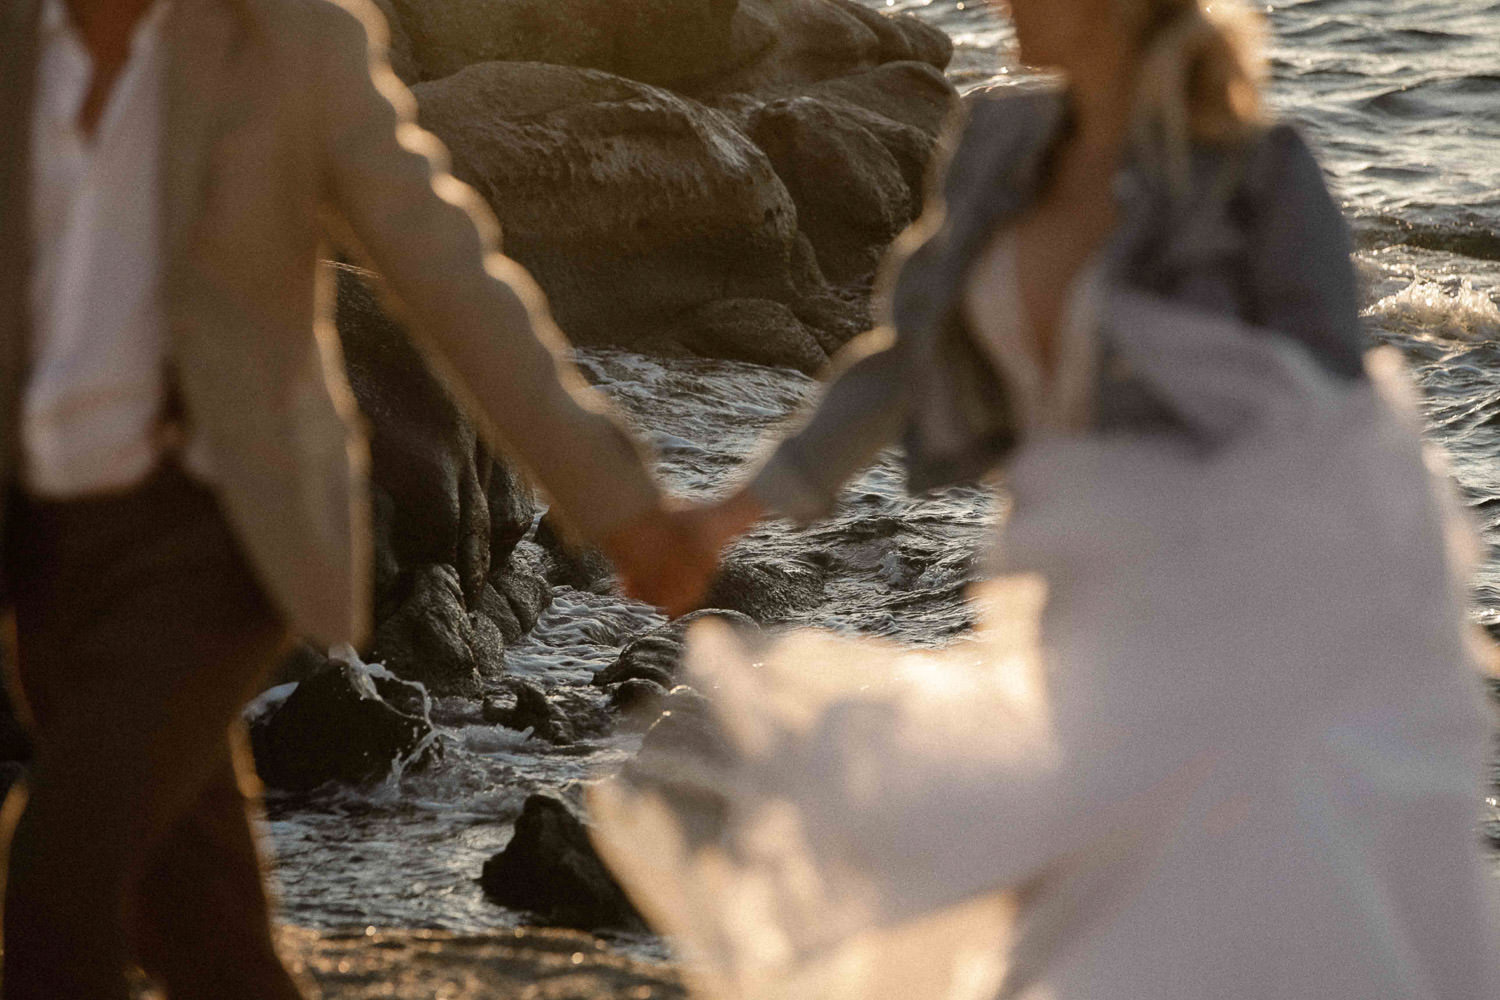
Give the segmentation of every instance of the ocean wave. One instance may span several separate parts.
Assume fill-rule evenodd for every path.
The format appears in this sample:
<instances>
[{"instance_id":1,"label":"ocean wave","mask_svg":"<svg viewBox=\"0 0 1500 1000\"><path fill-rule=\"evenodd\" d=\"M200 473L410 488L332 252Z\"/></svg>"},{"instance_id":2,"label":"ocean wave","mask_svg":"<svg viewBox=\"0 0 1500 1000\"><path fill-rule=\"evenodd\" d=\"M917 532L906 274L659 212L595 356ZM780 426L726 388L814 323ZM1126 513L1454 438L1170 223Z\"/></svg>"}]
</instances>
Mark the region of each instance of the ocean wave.
<instances>
[{"instance_id":1,"label":"ocean wave","mask_svg":"<svg viewBox=\"0 0 1500 1000\"><path fill-rule=\"evenodd\" d=\"M1369 249L1394 245L1402 245L1424 250L1437 251L1480 260L1500 261L1500 232L1485 221L1456 221L1448 223L1415 222L1386 215L1354 219L1362 247ZM1460 214L1472 216L1473 212L1465 210ZM1387 164L1382 170L1395 170Z\"/></svg>"},{"instance_id":2,"label":"ocean wave","mask_svg":"<svg viewBox=\"0 0 1500 1000\"><path fill-rule=\"evenodd\" d=\"M1500 308L1488 294L1473 287L1466 279L1451 288L1425 279L1417 279L1400 291L1379 300L1366 311L1366 316L1387 327L1406 332L1419 332L1456 340L1500 340Z\"/></svg>"}]
</instances>

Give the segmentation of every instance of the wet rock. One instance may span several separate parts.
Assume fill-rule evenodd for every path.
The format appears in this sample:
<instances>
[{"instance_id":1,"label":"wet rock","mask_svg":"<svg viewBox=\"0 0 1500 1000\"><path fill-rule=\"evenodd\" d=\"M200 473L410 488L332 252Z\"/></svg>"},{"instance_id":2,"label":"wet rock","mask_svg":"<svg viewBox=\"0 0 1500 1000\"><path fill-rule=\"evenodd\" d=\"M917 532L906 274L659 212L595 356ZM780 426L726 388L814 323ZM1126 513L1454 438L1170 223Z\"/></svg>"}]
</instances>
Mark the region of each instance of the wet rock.
<instances>
[{"instance_id":1,"label":"wet rock","mask_svg":"<svg viewBox=\"0 0 1500 1000\"><path fill-rule=\"evenodd\" d=\"M672 685L672 678L680 662L683 646L680 638L669 634L650 632L636 638L626 645L614 662L596 673L591 682L594 686L603 687L633 679L650 681L669 689Z\"/></svg>"},{"instance_id":2,"label":"wet rock","mask_svg":"<svg viewBox=\"0 0 1500 1000\"><path fill-rule=\"evenodd\" d=\"M770 102L751 114L749 136L765 151L797 206L799 228L810 240L823 273L835 283L847 283L871 275L889 244L914 217L917 202L900 164L880 139L851 115L815 98L803 97Z\"/></svg>"},{"instance_id":3,"label":"wet rock","mask_svg":"<svg viewBox=\"0 0 1500 1000\"><path fill-rule=\"evenodd\" d=\"M544 555L538 547L529 543L521 543L509 556L503 565L493 572L491 582L504 598L523 633L530 633L552 600L551 586L544 575L545 561Z\"/></svg>"},{"instance_id":4,"label":"wet rock","mask_svg":"<svg viewBox=\"0 0 1500 1000\"><path fill-rule=\"evenodd\" d=\"M782 622L818 604L824 592L824 575L811 564L791 559L757 560L732 552L724 561L706 600L709 605L739 612L760 623Z\"/></svg>"},{"instance_id":5,"label":"wet rock","mask_svg":"<svg viewBox=\"0 0 1500 1000\"><path fill-rule=\"evenodd\" d=\"M386 664L391 671L402 678L420 682L436 695L478 696L484 677L498 676L502 669L503 641L498 630L481 632L466 610L456 573L451 566L435 564L422 567L410 574L405 597L390 616L377 627L372 644L372 657Z\"/></svg>"},{"instance_id":6,"label":"wet rock","mask_svg":"<svg viewBox=\"0 0 1500 1000\"><path fill-rule=\"evenodd\" d=\"M609 708L632 725L648 726L659 717L668 692L667 688L659 682L642 678L631 678L613 686L609 693Z\"/></svg>"},{"instance_id":7,"label":"wet rock","mask_svg":"<svg viewBox=\"0 0 1500 1000\"><path fill-rule=\"evenodd\" d=\"M480 445L473 428L428 369L402 327L380 306L381 282L374 274L344 265L333 265L337 283L337 322L350 383L370 431L376 551L377 619L389 612L391 593L404 570L437 562L455 567L466 607L477 604L492 568L503 564L534 518L536 507L529 488L511 471L491 458Z\"/></svg>"},{"instance_id":8,"label":"wet rock","mask_svg":"<svg viewBox=\"0 0 1500 1000\"><path fill-rule=\"evenodd\" d=\"M331 660L327 668L302 682L279 705L251 721L250 734L258 775L270 787L303 793L330 782L361 784L384 779L399 761L425 762L437 754L433 731L423 712L425 697L420 688L391 678L374 679L360 666Z\"/></svg>"},{"instance_id":9,"label":"wet rock","mask_svg":"<svg viewBox=\"0 0 1500 1000\"><path fill-rule=\"evenodd\" d=\"M881 39L856 4L830 0L741 0L731 25L731 55L722 72L702 81L700 90L721 93L739 92L752 93L772 87L827 79L877 65L881 57Z\"/></svg>"},{"instance_id":10,"label":"wet rock","mask_svg":"<svg viewBox=\"0 0 1500 1000\"><path fill-rule=\"evenodd\" d=\"M707 303L687 313L672 330L673 338L697 353L709 356L793 368L808 374L815 374L826 366L829 355L819 340L786 304L766 299L725 299Z\"/></svg>"},{"instance_id":11,"label":"wet rock","mask_svg":"<svg viewBox=\"0 0 1500 1000\"><path fill-rule=\"evenodd\" d=\"M443 78L472 64L493 61L541 62L599 69L648 83L666 84L693 79L719 70L731 57L731 22L737 7L736 0L446 0L393 0L411 37L413 49L424 79Z\"/></svg>"},{"instance_id":12,"label":"wet rock","mask_svg":"<svg viewBox=\"0 0 1500 1000\"><path fill-rule=\"evenodd\" d=\"M591 682L594 686L605 687L634 679L645 680L669 689L674 686L673 678L680 666L684 650L686 632L693 624L706 618L713 618L731 626L751 641L759 637L760 629L750 617L733 610L709 608L700 610L638 635L625 645L613 663L597 672Z\"/></svg>"},{"instance_id":13,"label":"wet rock","mask_svg":"<svg viewBox=\"0 0 1500 1000\"><path fill-rule=\"evenodd\" d=\"M482 717L487 722L520 731L531 729L534 737L553 744L568 745L575 741L574 728L564 713L550 701L540 686L525 680L509 680L506 685L514 700L509 703L501 699L487 699L482 710Z\"/></svg>"},{"instance_id":14,"label":"wet rock","mask_svg":"<svg viewBox=\"0 0 1500 1000\"><path fill-rule=\"evenodd\" d=\"M543 569L546 580L554 586L567 586L576 590L598 593L608 593L614 586L613 568L601 552L596 549L581 547L573 544L558 531L551 515L542 517L535 538L544 554Z\"/></svg>"},{"instance_id":15,"label":"wet rock","mask_svg":"<svg viewBox=\"0 0 1500 1000\"><path fill-rule=\"evenodd\" d=\"M654 336L689 311L719 299L768 299L785 302L796 296L789 270L796 233L796 209L764 154L722 114L669 92L596 71L536 63L491 62L471 66L452 76L414 87L422 123L449 146L456 175L473 185L491 205L506 235L506 251L532 272L548 295L561 326L576 342L631 345Z\"/></svg>"},{"instance_id":16,"label":"wet rock","mask_svg":"<svg viewBox=\"0 0 1500 1000\"><path fill-rule=\"evenodd\" d=\"M941 136L959 109L959 99L953 86L940 71L923 62L894 62L880 65L859 73L816 83L796 91L797 95L844 102L874 113L888 120L914 128L931 137Z\"/></svg>"},{"instance_id":17,"label":"wet rock","mask_svg":"<svg viewBox=\"0 0 1500 1000\"><path fill-rule=\"evenodd\" d=\"M532 912L547 924L587 930L614 929L645 931L645 923L595 853L582 821L568 805L553 795L537 794L527 798L508 846L485 863L480 882L488 897L503 905Z\"/></svg>"}]
</instances>

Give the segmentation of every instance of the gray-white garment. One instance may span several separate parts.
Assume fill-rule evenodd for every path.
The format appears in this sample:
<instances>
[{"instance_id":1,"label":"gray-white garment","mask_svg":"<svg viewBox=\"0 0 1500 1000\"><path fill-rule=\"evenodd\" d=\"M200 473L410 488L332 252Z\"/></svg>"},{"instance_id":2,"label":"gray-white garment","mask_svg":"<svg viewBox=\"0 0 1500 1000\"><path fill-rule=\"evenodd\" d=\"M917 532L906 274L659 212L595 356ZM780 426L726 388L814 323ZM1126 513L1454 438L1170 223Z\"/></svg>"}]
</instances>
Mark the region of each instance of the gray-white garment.
<instances>
[{"instance_id":1,"label":"gray-white garment","mask_svg":"<svg viewBox=\"0 0 1500 1000\"><path fill-rule=\"evenodd\" d=\"M1007 470L1015 509L996 542L995 579L974 588L979 635L940 652L802 630L751 649L720 627L698 625L689 637L688 680L711 695L731 753L727 759L661 751L632 765L632 781L603 786L592 799L600 848L643 912L676 941L702 995L725 1000L1354 1000L1491 1000L1500 995L1500 884L1479 843L1484 763L1494 722L1466 643L1465 586L1475 542L1445 480L1425 466L1417 415L1395 352L1376 353L1368 381L1333 377L1286 338L1137 295L1115 302L1122 355L1136 373L1197 427L1198 437L1043 435L1023 443Z\"/></svg>"},{"instance_id":2,"label":"gray-white garment","mask_svg":"<svg viewBox=\"0 0 1500 1000\"><path fill-rule=\"evenodd\" d=\"M39 26L40 53L32 129L32 222L35 254L30 293L34 327L21 417L22 483L35 495L66 497L129 488L151 471L168 442L162 424L167 350L166 318L163 300L159 155L164 64L161 35L168 0L161 0L142 18L131 39L130 52L92 135L82 132L77 119L93 74L92 60L62 0L45 0ZM207 459L198 447L188 453L187 464L202 476Z\"/></svg>"}]
</instances>

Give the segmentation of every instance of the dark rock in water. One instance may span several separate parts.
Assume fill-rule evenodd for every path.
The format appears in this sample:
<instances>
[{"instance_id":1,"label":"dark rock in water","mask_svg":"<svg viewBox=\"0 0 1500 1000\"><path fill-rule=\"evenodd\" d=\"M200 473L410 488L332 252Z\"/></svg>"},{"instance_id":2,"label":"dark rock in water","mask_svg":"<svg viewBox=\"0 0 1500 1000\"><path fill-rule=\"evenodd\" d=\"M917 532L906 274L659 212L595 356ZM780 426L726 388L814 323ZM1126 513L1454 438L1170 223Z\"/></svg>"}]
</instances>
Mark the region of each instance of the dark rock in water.
<instances>
[{"instance_id":1,"label":"dark rock in water","mask_svg":"<svg viewBox=\"0 0 1500 1000\"><path fill-rule=\"evenodd\" d=\"M382 283L371 273L335 264L338 295L336 316L350 383L370 430L376 551L377 618L384 618L402 570L440 562L455 567L466 607L477 604L493 567L502 566L529 527L537 509L529 489L511 470L493 460L479 444L474 430L432 374L400 325L385 312L378 301Z\"/></svg>"},{"instance_id":2,"label":"dark rock in water","mask_svg":"<svg viewBox=\"0 0 1500 1000\"><path fill-rule=\"evenodd\" d=\"M731 20L737 8L735 0L435 0L393 0L409 33L424 80L442 78L473 64L492 61L539 62L600 69L647 83L666 84L697 78L720 69L731 56Z\"/></svg>"},{"instance_id":3,"label":"dark rock in water","mask_svg":"<svg viewBox=\"0 0 1500 1000\"><path fill-rule=\"evenodd\" d=\"M723 562L718 576L710 590L706 603L714 607L737 611L760 623L780 622L814 606L821 600L824 589L824 575L810 564L790 559L754 561L732 552Z\"/></svg>"},{"instance_id":4,"label":"dark rock in water","mask_svg":"<svg viewBox=\"0 0 1500 1000\"><path fill-rule=\"evenodd\" d=\"M584 824L568 805L552 795L536 794L527 798L508 846L485 863L480 882L488 897L505 906L531 911L547 924L587 930L611 929L645 931L644 922L598 857L589 841Z\"/></svg>"},{"instance_id":5,"label":"dark rock in water","mask_svg":"<svg viewBox=\"0 0 1500 1000\"><path fill-rule=\"evenodd\" d=\"M673 338L693 351L707 356L794 368L807 374L815 374L827 365L828 354L817 338L786 304L768 299L722 299L704 304L684 315L671 330Z\"/></svg>"},{"instance_id":6,"label":"dark rock in water","mask_svg":"<svg viewBox=\"0 0 1500 1000\"><path fill-rule=\"evenodd\" d=\"M498 629L481 631L475 627L480 615L471 616L465 609L455 570L447 565L429 565L410 573L407 593L394 612L377 627L372 644L372 658L385 663L390 671L405 679L422 682L433 694L473 696L480 694L482 678L498 676L503 668L503 640Z\"/></svg>"},{"instance_id":7,"label":"dark rock in water","mask_svg":"<svg viewBox=\"0 0 1500 1000\"><path fill-rule=\"evenodd\" d=\"M638 635L625 645L614 662L596 673L591 682L594 686L605 687L633 679L649 681L668 689L674 686L673 678L679 668L684 650L685 635L691 624L711 617L730 626L749 639L759 638L759 627L750 617L736 611L718 608L700 610Z\"/></svg>"},{"instance_id":8,"label":"dark rock in water","mask_svg":"<svg viewBox=\"0 0 1500 1000\"><path fill-rule=\"evenodd\" d=\"M915 216L915 199L900 164L878 137L852 116L827 103L806 97L773 101L751 114L749 136L766 152L797 206L799 228L809 237L824 275L838 284L854 281L872 274L889 244Z\"/></svg>"},{"instance_id":9,"label":"dark rock in water","mask_svg":"<svg viewBox=\"0 0 1500 1000\"><path fill-rule=\"evenodd\" d=\"M449 145L456 175L473 185L492 206L506 235L506 252L528 267L546 291L562 328L577 342L629 345L655 335L689 310L726 297L789 301L796 295L788 268L796 235L796 210L766 157L724 115L666 91L596 71L536 63L489 63L471 66L450 77L414 87L422 124Z\"/></svg>"},{"instance_id":10,"label":"dark rock in water","mask_svg":"<svg viewBox=\"0 0 1500 1000\"><path fill-rule=\"evenodd\" d=\"M637 725L649 725L659 717L668 692L664 685L655 681L642 678L631 678L613 686L609 693L609 708L630 723Z\"/></svg>"},{"instance_id":11,"label":"dark rock in water","mask_svg":"<svg viewBox=\"0 0 1500 1000\"><path fill-rule=\"evenodd\" d=\"M504 597L523 632L529 634L553 599L551 587L544 575L545 555L535 544L523 543L514 549L504 564L493 570L491 580L500 594Z\"/></svg>"},{"instance_id":12,"label":"dark rock in water","mask_svg":"<svg viewBox=\"0 0 1500 1000\"><path fill-rule=\"evenodd\" d=\"M591 683L595 686L603 687L633 679L649 680L669 689L672 685L672 678L679 664L683 649L680 637L658 632L649 632L636 638L626 645L614 662L596 673Z\"/></svg>"},{"instance_id":13,"label":"dark rock in water","mask_svg":"<svg viewBox=\"0 0 1500 1000\"><path fill-rule=\"evenodd\" d=\"M304 681L277 707L251 722L250 735L258 774L269 787L304 793L329 782L360 784L384 779L399 761L425 762L438 753L431 726L424 714L425 696L417 686L386 678L374 680L360 667L331 660L328 668Z\"/></svg>"},{"instance_id":14,"label":"dark rock in water","mask_svg":"<svg viewBox=\"0 0 1500 1000\"><path fill-rule=\"evenodd\" d=\"M508 704L498 699L487 699L482 710L482 717L487 722L520 731L531 729L534 737L560 746L570 744L575 740L574 728L564 713L550 701L542 688L531 682L512 679L505 685L514 695L514 704Z\"/></svg>"},{"instance_id":15,"label":"dark rock in water","mask_svg":"<svg viewBox=\"0 0 1500 1000\"><path fill-rule=\"evenodd\" d=\"M542 518L535 537L545 556L543 570L546 580L554 586L567 586L577 590L596 593L608 593L614 586L613 569L605 556L596 549L579 547L564 538L549 515Z\"/></svg>"}]
</instances>

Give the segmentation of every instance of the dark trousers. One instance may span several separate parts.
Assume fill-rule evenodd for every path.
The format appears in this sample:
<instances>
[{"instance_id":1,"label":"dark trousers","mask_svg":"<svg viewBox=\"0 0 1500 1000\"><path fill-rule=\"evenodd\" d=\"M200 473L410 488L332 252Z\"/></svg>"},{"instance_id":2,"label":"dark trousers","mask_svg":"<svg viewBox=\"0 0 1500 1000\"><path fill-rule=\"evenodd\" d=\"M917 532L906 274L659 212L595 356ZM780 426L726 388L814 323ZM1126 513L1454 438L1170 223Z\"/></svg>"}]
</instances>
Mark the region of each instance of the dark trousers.
<instances>
[{"instance_id":1,"label":"dark trousers","mask_svg":"<svg viewBox=\"0 0 1500 1000\"><path fill-rule=\"evenodd\" d=\"M254 779L237 716L287 646L287 633L246 564L212 494L170 464L129 492L62 502L39 502L15 496L8 511L4 568L15 628L12 690L31 730L35 755L25 784L13 790L0 813L0 845L9 844L3 918L4 955L0 994L6 1000L126 1000L126 967L138 963L177 1000L196 998L282 1000L301 996L277 958L249 809L255 800Z\"/></svg>"}]
</instances>

